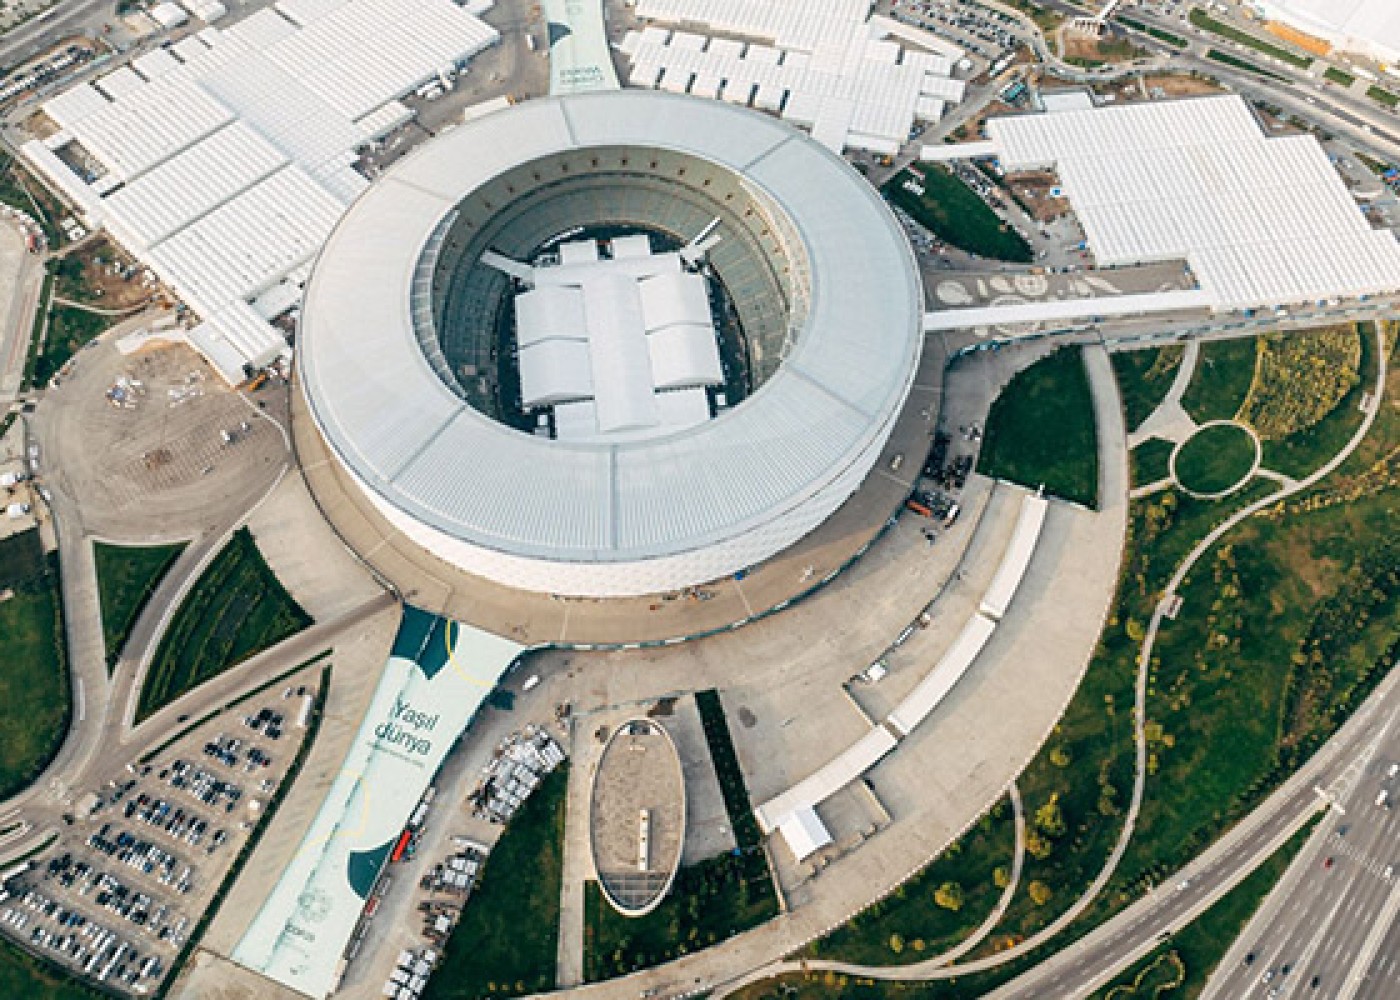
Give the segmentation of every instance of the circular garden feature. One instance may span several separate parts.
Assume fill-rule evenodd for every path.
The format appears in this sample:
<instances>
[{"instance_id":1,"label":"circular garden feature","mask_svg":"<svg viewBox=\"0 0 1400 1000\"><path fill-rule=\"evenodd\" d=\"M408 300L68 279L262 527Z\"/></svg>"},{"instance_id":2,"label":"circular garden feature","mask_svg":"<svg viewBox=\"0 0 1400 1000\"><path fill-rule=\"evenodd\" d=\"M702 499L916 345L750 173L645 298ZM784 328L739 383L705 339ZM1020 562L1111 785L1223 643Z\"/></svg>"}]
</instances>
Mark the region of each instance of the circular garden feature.
<instances>
[{"instance_id":1,"label":"circular garden feature","mask_svg":"<svg viewBox=\"0 0 1400 1000\"><path fill-rule=\"evenodd\" d=\"M1218 421L1204 425L1174 451L1171 461L1171 471L1178 484L1187 492L1198 497L1219 497L1231 493L1250 478L1258 466L1261 455L1259 443L1254 433L1242 425L1231 421Z\"/></svg>"}]
</instances>

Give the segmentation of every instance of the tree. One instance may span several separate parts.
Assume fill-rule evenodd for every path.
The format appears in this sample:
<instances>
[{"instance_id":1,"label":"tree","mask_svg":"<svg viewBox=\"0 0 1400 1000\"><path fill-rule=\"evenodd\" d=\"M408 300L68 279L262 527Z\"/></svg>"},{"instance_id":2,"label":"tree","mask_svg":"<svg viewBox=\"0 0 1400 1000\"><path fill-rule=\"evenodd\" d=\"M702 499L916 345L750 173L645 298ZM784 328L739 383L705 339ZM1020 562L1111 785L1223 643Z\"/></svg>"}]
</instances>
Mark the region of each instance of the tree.
<instances>
[{"instance_id":1,"label":"tree","mask_svg":"<svg viewBox=\"0 0 1400 1000\"><path fill-rule=\"evenodd\" d=\"M1046 860L1052 852L1053 848L1052 842L1037 831L1033 830L1026 834L1026 851L1037 860Z\"/></svg>"},{"instance_id":2,"label":"tree","mask_svg":"<svg viewBox=\"0 0 1400 1000\"><path fill-rule=\"evenodd\" d=\"M1029 883L1027 890L1029 897L1036 906L1044 906L1053 896L1053 890L1043 882L1039 880L1034 880Z\"/></svg>"},{"instance_id":3,"label":"tree","mask_svg":"<svg viewBox=\"0 0 1400 1000\"><path fill-rule=\"evenodd\" d=\"M1052 793L1050 797L1045 804L1035 811L1035 826L1049 838L1058 838L1063 836L1066 830L1066 826L1062 811L1058 801L1058 793Z\"/></svg>"},{"instance_id":4,"label":"tree","mask_svg":"<svg viewBox=\"0 0 1400 1000\"><path fill-rule=\"evenodd\" d=\"M1145 631L1143 626L1140 622L1133 618L1129 618L1124 625L1124 629L1125 633L1130 640L1137 643L1141 643L1145 637Z\"/></svg>"},{"instance_id":5,"label":"tree","mask_svg":"<svg viewBox=\"0 0 1400 1000\"><path fill-rule=\"evenodd\" d=\"M934 901L939 907L956 912L962 907L964 900L963 890L959 883L950 881L942 884L934 891Z\"/></svg>"},{"instance_id":6,"label":"tree","mask_svg":"<svg viewBox=\"0 0 1400 1000\"><path fill-rule=\"evenodd\" d=\"M1049 758L1050 762L1056 767L1061 769L1066 768L1070 765L1072 759L1070 755L1063 745L1057 745L1050 751Z\"/></svg>"},{"instance_id":7,"label":"tree","mask_svg":"<svg viewBox=\"0 0 1400 1000\"><path fill-rule=\"evenodd\" d=\"M904 941L901 935L897 934L892 934L888 942L890 950L895 954L899 954L903 951L904 945Z\"/></svg>"},{"instance_id":8,"label":"tree","mask_svg":"<svg viewBox=\"0 0 1400 1000\"><path fill-rule=\"evenodd\" d=\"M994 869L992 877L994 886L998 889L1004 889L1010 884L1010 871L1004 866L999 866Z\"/></svg>"}]
</instances>

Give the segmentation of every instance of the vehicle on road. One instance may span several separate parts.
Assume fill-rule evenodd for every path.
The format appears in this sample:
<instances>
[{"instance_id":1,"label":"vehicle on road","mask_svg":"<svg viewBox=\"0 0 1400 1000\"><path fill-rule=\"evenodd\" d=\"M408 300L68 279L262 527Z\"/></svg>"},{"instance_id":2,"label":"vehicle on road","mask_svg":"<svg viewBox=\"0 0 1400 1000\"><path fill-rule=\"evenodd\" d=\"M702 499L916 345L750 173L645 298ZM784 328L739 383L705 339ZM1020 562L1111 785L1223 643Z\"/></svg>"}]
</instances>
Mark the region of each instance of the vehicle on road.
<instances>
[{"instance_id":1,"label":"vehicle on road","mask_svg":"<svg viewBox=\"0 0 1400 1000\"><path fill-rule=\"evenodd\" d=\"M1328 869L1332 868L1335 862L1335 858L1330 856L1325 859L1323 865L1324 869Z\"/></svg>"}]
</instances>

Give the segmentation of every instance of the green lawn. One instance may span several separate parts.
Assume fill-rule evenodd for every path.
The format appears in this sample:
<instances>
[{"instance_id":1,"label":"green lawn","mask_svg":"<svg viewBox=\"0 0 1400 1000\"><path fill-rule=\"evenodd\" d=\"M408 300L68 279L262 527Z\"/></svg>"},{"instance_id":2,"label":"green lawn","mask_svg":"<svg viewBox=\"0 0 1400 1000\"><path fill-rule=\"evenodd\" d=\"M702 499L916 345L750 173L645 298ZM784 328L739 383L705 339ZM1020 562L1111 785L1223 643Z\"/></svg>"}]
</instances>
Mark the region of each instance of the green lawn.
<instances>
[{"instance_id":1,"label":"green lawn","mask_svg":"<svg viewBox=\"0 0 1400 1000\"><path fill-rule=\"evenodd\" d=\"M461 920L443 949L442 959L424 994L426 1000L473 1000L490 997L507 997L553 989L555 981L568 773L567 762L546 777L516 813L489 856L478 885L469 900Z\"/></svg>"},{"instance_id":2,"label":"green lawn","mask_svg":"<svg viewBox=\"0 0 1400 1000\"><path fill-rule=\"evenodd\" d=\"M166 571L185 547L184 543L141 547L118 546L97 542L94 547L105 643L109 665L115 663L133 624Z\"/></svg>"},{"instance_id":3,"label":"green lawn","mask_svg":"<svg viewBox=\"0 0 1400 1000\"><path fill-rule=\"evenodd\" d=\"M1243 339L1219 340L1202 343L1194 372L1182 399L1183 408L1197 423L1234 418L1246 399L1254 374L1257 353L1255 339L1249 336Z\"/></svg>"},{"instance_id":4,"label":"green lawn","mask_svg":"<svg viewBox=\"0 0 1400 1000\"><path fill-rule=\"evenodd\" d=\"M1265 467L1295 478L1303 478L1320 467L1341 449L1354 434L1364 418L1360 403L1363 396L1374 391L1378 361L1375 330L1372 324L1363 324L1360 337L1361 353L1358 382L1325 417L1310 427L1296 432L1280 440L1265 440L1263 460Z\"/></svg>"},{"instance_id":5,"label":"green lawn","mask_svg":"<svg viewBox=\"0 0 1400 1000\"><path fill-rule=\"evenodd\" d=\"M1147 1000L1154 996L1139 985L1136 996L1128 987L1139 980L1143 985L1153 981L1155 977L1142 975L1150 966L1175 964L1184 973L1175 987L1157 992L1155 1000L1194 1000L1203 990L1210 976L1264 899L1282 877L1313 831L1315 820L1300 831L1242 881L1158 950L1137 963L1093 996L1090 1000ZM1174 955L1176 963L1165 959Z\"/></svg>"},{"instance_id":6,"label":"green lawn","mask_svg":"<svg viewBox=\"0 0 1400 1000\"><path fill-rule=\"evenodd\" d=\"M1161 481L1169 476L1169 459L1175 447L1174 443L1158 438L1149 438L1132 450L1130 456L1132 467L1132 481L1134 486L1142 486Z\"/></svg>"},{"instance_id":7,"label":"green lawn","mask_svg":"<svg viewBox=\"0 0 1400 1000\"><path fill-rule=\"evenodd\" d=\"M41 386L46 384L74 354L108 328L113 322L112 318L70 306L54 305L50 310L47 330L43 347L36 360L34 372L34 383Z\"/></svg>"},{"instance_id":8,"label":"green lawn","mask_svg":"<svg viewBox=\"0 0 1400 1000\"><path fill-rule=\"evenodd\" d=\"M1182 487L1199 494L1221 493L1241 483L1250 473L1255 459L1256 451L1254 440L1247 430L1235 424L1215 424L1197 432L1182 446L1175 459L1176 478Z\"/></svg>"},{"instance_id":9,"label":"green lawn","mask_svg":"<svg viewBox=\"0 0 1400 1000\"><path fill-rule=\"evenodd\" d=\"M1080 347L1060 348L1014 376L990 408L977 470L988 476L1011 481L1034 489L1043 485L1048 493L1092 508L1097 505L1098 463L1095 421L1088 379Z\"/></svg>"},{"instance_id":10,"label":"green lawn","mask_svg":"<svg viewBox=\"0 0 1400 1000\"><path fill-rule=\"evenodd\" d=\"M1003 890L994 884L993 872L999 867L1009 874L1014 859L1015 837L1014 815L1008 800L1003 800L941 855L891 895L812 944L805 954L863 964L898 965L933 957L964 939L990 915ZM962 904L956 911L937 905L933 896L940 887L955 883L962 892Z\"/></svg>"},{"instance_id":11,"label":"green lawn","mask_svg":"<svg viewBox=\"0 0 1400 1000\"><path fill-rule=\"evenodd\" d=\"M137 718L141 719L232 666L298 632L312 622L309 616L291 599L262 558L248 529L240 528L205 571L177 610L162 638L142 688Z\"/></svg>"},{"instance_id":12,"label":"green lawn","mask_svg":"<svg viewBox=\"0 0 1400 1000\"><path fill-rule=\"evenodd\" d=\"M4 636L5 660L0 675L0 799L4 799L28 785L56 753L66 732L70 710L57 555L43 556L36 528L0 541L0 591L13 594L0 603L0 636Z\"/></svg>"},{"instance_id":13,"label":"green lawn","mask_svg":"<svg viewBox=\"0 0 1400 1000\"><path fill-rule=\"evenodd\" d=\"M1393 109L1400 103L1400 96L1375 85L1368 87L1367 95L1371 98Z\"/></svg>"},{"instance_id":14,"label":"green lawn","mask_svg":"<svg viewBox=\"0 0 1400 1000\"><path fill-rule=\"evenodd\" d=\"M1175 379L1183 354L1183 348L1177 344L1162 347L1110 353L1110 358L1123 402L1126 428L1131 434L1159 406Z\"/></svg>"},{"instance_id":15,"label":"green lawn","mask_svg":"<svg viewBox=\"0 0 1400 1000\"><path fill-rule=\"evenodd\" d=\"M942 164L926 167L912 167L899 173L886 184L884 190L890 201L908 213L940 239L971 254L991 259L1025 263L1033 259L1029 245L1015 229L1007 224L971 189ZM921 194L910 185L923 187Z\"/></svg>"},{"instance_id":16,"label":"green lawn","mask_svg":"<svg viewBox=\"0 0 1400 1000\"><path fill-rule=\"evenodd\" d=\"M1264 54L1302 69L1308 68L1313 62L1312 58L1274 44L1212 17L1203 10L1195 7L1190 14L1190 22L1197 27L1256 50Z\"/></svg>"},{"instance_id":17,"label":"green lawn","mask_svg":"<svg viewBox=\"0 0 1400 1000\"><path fill-rule=\"evenodd\" d=\"M719 942L777 916L778 908L764 854L757 852L724 854L681 869L667 898L651 913L639 918L626 918L607 903L595 881L586 884L585 979L590 982L614 977L664 962Z\"/></svg>"},{"instance_id":18,"label":"green lawn","mask_svg":"<svg viewBox=\"0 0 1400 1000\"><path fill-rule=\"evenodd\" d=\"M1351 87L1355 82L1354 76L1334 66L1328 66L1324 73L1325 79L1329 81L1344 87Z\"/></svg>"}]
</instances>

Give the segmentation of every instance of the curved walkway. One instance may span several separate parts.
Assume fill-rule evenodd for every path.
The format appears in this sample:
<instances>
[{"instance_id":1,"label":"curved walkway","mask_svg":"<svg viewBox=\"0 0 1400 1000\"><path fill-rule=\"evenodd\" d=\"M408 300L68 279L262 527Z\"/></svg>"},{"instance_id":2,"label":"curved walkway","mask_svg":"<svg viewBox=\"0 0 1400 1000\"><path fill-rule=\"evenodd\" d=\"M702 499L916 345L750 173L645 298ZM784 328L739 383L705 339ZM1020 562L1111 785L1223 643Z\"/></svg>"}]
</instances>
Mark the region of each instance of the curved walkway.
<instances>
[{"instance_id":1,"label":"curved walkway","mask_svg":"<svg viewBox=\"0 0 1400 1000\"><path fill-rule=\"evenodd\" d=\"M1369 432L1379 411L1388 372L1381 325L1376 324L1378 367L1371 407L1348 443L1326 463L1304 479L1256 501L1236 512L1207 534L1178 565L1155 608L1140 651L1136 681L1134 710L1135 770L1133 790L1122 831L1101 871L1078 900L1045 928L1011 948L953 968L931 968L920 974L888 969L895 974L862 973L875 978L915 980L947 979L992 969L1023 957L1051 941L1082 915L1108 884L1132 839L1145 794L1147 771L1147 744L1144 731L1149 667L1156 638L1163 622L1165 610L1196 562L1232 529L1257 512L1321 481L1349 458Z\"/></svg>"},{"instance_id":2,"label":"curved walkway","mask_svg":"<svg viewBox=\"0 0 1400 1000\"><path fill-rule=\"evenodd\" d=\"M1023 805L1018 786L1014 782L1006 789L1013 808L1015 827L1015 841L1012 870L1009 881L992 912L969 936L952 948L934 957L914 963L890 966L877 966L822 959L784 961L754 972L716 991L715 998L722 998L753 982L784 973L800 971L833 971L848 975L888 980L919 979L922 974L951 965L978 945L995 929L1013 900L1023 871L1026 833Z\"/></svg>"}]
</instances>

